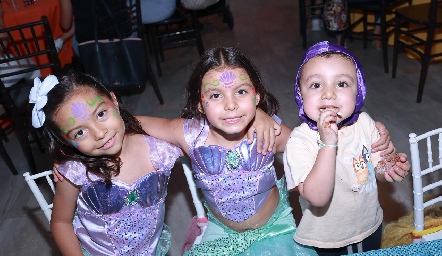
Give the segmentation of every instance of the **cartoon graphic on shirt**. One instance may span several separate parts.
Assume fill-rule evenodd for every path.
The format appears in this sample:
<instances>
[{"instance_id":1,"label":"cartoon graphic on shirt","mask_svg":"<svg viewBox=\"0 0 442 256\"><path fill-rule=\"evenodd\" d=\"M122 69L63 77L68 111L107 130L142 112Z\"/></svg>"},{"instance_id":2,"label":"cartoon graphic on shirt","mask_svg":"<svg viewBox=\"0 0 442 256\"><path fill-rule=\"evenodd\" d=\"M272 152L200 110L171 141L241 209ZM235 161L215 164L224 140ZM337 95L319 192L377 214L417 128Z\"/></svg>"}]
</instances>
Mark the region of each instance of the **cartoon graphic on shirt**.
<instances>
[{"instance_id":1,"label":"cartoon graphic on shirt","mask_svg":"<svg viewBox=\"0 0 442 256\"><path fill-rule=\"evenodd\" d=\"M353 167L356 174L357 179L356 183L360 186L364 185L368 183L368 170L367 165L363 157L359 155L359 159L353 159Z\"/></svg>"},{"instance_id":2,"label":"cartoon graphic on shirt","mask_svg":"<svg viewBox=\"0 0 442 256\"><path fill-rule=\"evenodd\" d=\"M364 144L362 151L362 155L367 165L369 172L369 184L370 184L375 188L377 187L376 180L375 172L373 162L372 164L371 154L367 147Z\"/></svg>"},{"instance_id":3,"label":"cartoon graphic on shirt","mask_svg":"<svg viewBox=\"0 0 442 256\"><path fill-rule=\"evenodd\" d=\"M373 164L371 160L371 154L368 149L364 144L363 144L361 154L357 157L353 159L353 169L356 177L355 184L353 184L352 189L353 191L361 193L366 192L364 193L369 193L372 189L377 187L376 182Z\"/></svg>"}]
</instances>

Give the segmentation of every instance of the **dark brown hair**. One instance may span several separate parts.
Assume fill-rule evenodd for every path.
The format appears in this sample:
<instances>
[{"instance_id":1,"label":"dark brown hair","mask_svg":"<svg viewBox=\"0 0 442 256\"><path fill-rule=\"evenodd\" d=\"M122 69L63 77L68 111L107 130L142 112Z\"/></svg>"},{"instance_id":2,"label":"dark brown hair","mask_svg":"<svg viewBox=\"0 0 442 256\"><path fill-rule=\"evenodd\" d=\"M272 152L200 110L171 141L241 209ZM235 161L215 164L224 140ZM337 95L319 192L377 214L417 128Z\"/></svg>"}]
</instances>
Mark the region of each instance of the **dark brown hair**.
<instances>
[{"instance_id":1,"label":"dark brown hair","mask_svg":"<svg viewBox=\"0 0 442 256\"><path fill-rule=\"evenodd\" d=\"M86 166L87 174L92 173L104 179L107 184L110 184L112 177L119 174L121 165L121 161L119 157L109 156L93 156L85 155L65 140L59 126L55 123L54 118L58 111L63 105L73 94L77 93L81 90L92 90L102 97L111 100L113 99L110 93L98 80L91 76L86 74L75 72L70 72L65 75L57 77L59 82L48 94L48 101L43 110L47 119L44 124L38 131L44 139L45 145L54 161L58 163L62 163L68 161L78 161L82 163ZM124 109L119 105L119 112L125 126L125 132L128 134L146 134L142 128L139 122L134 116Z\"/></svg>"}]
</instances>

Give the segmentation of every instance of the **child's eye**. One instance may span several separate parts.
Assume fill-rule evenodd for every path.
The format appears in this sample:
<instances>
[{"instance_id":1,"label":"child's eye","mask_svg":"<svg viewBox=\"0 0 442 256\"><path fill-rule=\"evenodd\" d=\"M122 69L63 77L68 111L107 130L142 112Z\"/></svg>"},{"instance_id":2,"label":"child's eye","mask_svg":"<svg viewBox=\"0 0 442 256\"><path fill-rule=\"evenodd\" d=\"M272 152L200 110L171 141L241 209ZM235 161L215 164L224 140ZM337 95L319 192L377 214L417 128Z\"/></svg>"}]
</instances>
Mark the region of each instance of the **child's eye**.
<instances>
[{"instance_id":1,"label":"child's eye","mask_svg":"<svg viewBox=\"0 0 442 256\"><path fill-rule=\"evenodd\" d=\"M211 95L210 98L211 99L219 99L221 96L221 94L215 93Z\"/></svg>"},{"instance_id":2,"label":"child's eye","mask_svg":"<svg viewBox=\"0 0 442 256\"><path fill-rule=\"evenodd\" d=\"M343 82L338 82L337 87L348 87L348 86L347 82L345 82L341 81Z\"/></svg>"},{"instance_id":3,"label":"child's eye","mask_svg":"<svg viewBox=\"0 0 442 256\"><path fill-rule=\"evenodd\" d=\"M99 111L97 115L99 120L105 117L107 112L107 110L101 110L103 111Z\"/></svg>"},{"instance_id":4,"label":"child's eye","mask_svg":"<svg viewBox=\"0 0 442 256\"><path fill-rule=\"evenodd\" d=\"M84 136L86 133L84 130L80 130L76 132L74 136L74 139L78 139Z\"/></svg>"},{"instance_id":5,"label":"child's eye","mask_svg":"<svg viewBox=\"0 0 442 256\"><path fill-rule=\"evenodd\" d=\"M321 84L319 83L312 83L310 86L310 88L317 89L321 87Z\"/></svg>"},{"instance_id":6,"label":"child's eye","mask_svg":"<svg viewBox=\"0 0 442 256\"><path fill-rule=\"evenodd\" d=\"M248 93L248 91L243 89L239 89L241 90L238 90L237 94L242 95L244 95Z\"/></svg>"}]
</instances>

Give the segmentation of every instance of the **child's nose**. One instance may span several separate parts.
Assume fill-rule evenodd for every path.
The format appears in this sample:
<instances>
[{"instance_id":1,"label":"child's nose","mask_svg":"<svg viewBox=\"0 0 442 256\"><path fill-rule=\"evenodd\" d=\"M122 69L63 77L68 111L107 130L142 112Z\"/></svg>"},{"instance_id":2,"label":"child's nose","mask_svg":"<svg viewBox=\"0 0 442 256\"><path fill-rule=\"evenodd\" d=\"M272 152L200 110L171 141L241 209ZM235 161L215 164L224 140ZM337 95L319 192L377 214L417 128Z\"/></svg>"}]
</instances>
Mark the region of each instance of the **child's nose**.
<instances>
[{"instance_id":1,"label":"child's nose","mask_svg":"<svg viewBox=\"0 0 442 256\"><path fill-rule=\"evenodd\" d=\"M238 103L237 105L236 99L235 99L232 97L226 97L225 106L225 110L228 111L236 110L238 107Z\"/></svg>"},{"instance_id":2,"label":"child's nose","mask_svg":"<svg viewBox=\"0 0 442 256\"><path fill-rule=\"evenodd\" d=\"M94 135L96 140L99 140L104 138L108 131L107 127L99 125L96 125L95 128Z\"/></svg>"},{"instance_id":3,"label":"child's nose","mask_svg":"<svg viewBox=\"0 0 442 256\"><path fill-rule=\"evenodd\" d=\"M330 99L335 98L336 95L335 90L332 86L328 86L330 87L325 87L323 91L322 98L325 99Z\"/></svg>"}]
</instances>

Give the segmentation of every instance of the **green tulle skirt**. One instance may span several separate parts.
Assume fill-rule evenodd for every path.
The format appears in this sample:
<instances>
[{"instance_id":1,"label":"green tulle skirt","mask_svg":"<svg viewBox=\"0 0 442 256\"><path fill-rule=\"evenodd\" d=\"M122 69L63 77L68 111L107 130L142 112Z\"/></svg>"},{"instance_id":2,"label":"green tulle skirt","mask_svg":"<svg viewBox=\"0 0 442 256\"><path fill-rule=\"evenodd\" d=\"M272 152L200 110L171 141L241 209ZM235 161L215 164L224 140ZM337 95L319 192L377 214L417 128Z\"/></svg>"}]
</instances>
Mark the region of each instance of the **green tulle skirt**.
<instances>
[{"instance_id":1,"label":"green tulle skirt","mask_svg":"<svg viewBox=\"0 0 442 256\"><path fill-rule=\"evenodd\" d=\"M250 230L243 232L237 232L229 228L213 216L209 209L208 214L209 221L203 238L200 244L193 245L191 249L183 255L239 255L244 256L248 255L259 256L270 255L291 256L296 255L300 256L309 255L318 255L311 247L298 244L293 240L293 236L296 230L296 226L288 200L288 194L284 177L277 182L277 186L279 190L280 200L278 205L274 213L265 225L257 229Z\"/></svg>"}]
</instances>

